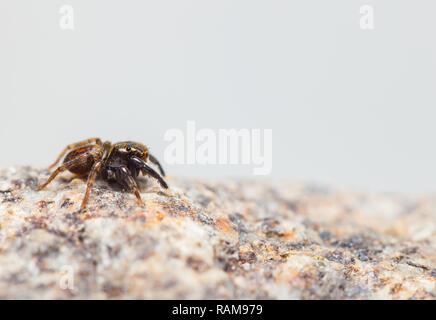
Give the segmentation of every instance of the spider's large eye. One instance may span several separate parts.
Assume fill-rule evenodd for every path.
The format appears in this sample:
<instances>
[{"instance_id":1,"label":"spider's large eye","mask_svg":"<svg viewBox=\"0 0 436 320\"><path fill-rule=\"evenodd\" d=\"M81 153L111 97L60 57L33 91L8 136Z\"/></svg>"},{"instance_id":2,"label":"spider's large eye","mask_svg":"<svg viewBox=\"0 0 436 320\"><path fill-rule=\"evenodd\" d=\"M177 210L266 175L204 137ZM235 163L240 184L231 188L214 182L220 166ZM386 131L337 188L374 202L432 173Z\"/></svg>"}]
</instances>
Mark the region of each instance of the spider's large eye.
<instances>
[{"instance_id":1,"label":"spider's large eye","mask_svg":"<svg viewBox=\"0 0 436 320\"><path fill-rule=\"evenodd\" d=\"M127 150L128 152L131 151L131 146L127 146L126 148L126 152Z\"/></svg>"}]
</instances>

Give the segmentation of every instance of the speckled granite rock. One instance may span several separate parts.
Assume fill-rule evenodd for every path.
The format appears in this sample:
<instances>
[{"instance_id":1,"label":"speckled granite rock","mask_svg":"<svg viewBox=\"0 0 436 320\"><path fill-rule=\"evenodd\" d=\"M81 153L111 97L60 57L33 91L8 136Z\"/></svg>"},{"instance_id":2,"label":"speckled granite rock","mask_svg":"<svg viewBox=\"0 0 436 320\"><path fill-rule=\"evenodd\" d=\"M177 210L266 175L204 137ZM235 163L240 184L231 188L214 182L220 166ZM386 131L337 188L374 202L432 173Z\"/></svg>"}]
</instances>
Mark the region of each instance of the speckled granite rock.
<instances>
[{"instance_id":1,"label":"speckled granite rock","mask_svg":"<svg viewBox=\"0 0 436 320\"><path fill-rule=\"evenodd\" d=\"M208 182L169 177L170 191L164 191L151 181L145 182L141 193L146 207L138 207L133 195L103 181L97 182L85 211L78 210L85 188L84 180L72 179L66 172L41 192L34 191L37 184L48 176L48 171L27 167L0 170L0 298L37 298L48 299L67 298L200 299L233 298L276 299L436 299L436 197L414 198L404 196L368 194L299 184L225 181Z\"/></svg>"}]
</instances>

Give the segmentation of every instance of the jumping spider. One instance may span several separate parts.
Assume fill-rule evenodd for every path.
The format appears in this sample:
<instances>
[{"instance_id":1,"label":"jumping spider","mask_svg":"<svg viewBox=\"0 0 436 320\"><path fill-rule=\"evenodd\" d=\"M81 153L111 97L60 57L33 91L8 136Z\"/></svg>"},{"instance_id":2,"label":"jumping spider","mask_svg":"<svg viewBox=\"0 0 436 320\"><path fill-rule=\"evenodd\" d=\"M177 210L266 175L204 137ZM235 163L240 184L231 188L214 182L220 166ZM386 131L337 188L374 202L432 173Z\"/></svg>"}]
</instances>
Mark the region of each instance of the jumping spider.
<instances>
[{"instance_id":1,"label":"jumping spider","mask_svg":"<svg viewBox=\"0 0 436 320\"><path fill-rule=\"evenodd\" d=\"M144 175L150 176L156 179L164 189L169 187L162 177L165 176L164 170L156 158L150 154L148 148L143 144L129 141L112 144L108 141L103 143L100 138L92 138L83 141L68 145L62 152L57 159L48 169L53 168L60 161L67 151L72 150L66 155L62 165L56 169L45 183L40 186L38 190L42 190L46 186L60 173L67 170L79 176L83 176L87 175L87 185L86 192L81 205L82 210L86 205L90 190L94 182L98 175L104 179L114 181L130 189L135 195L140 205L143 205L138 189L136 179L140 172ZM149 161L156 165L162 175L160 175L151 167L146 163Z\"/></svg>"}]
</instances>

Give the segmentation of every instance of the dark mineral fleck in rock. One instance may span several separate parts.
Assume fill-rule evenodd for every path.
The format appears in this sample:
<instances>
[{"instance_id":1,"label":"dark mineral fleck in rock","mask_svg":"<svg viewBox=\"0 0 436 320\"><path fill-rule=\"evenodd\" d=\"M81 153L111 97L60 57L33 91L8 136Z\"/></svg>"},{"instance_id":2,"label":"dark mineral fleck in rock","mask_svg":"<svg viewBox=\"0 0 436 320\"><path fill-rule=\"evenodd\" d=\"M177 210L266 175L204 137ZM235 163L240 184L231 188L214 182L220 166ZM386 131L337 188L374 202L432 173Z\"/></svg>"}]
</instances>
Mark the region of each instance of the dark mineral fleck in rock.
<instances>
[{"instance_id":1,"label":"dark mineral fleck in rock","mask_svg":"<svg viewBox=\"0 0 436 320\"><path fill-rule=\"evenodd\" d=\"M325 241L329 241L331 237L330 233L326 231L322 231L324 232L320 232L319 235L321 239Z\"/></svg>"}]
</instances>

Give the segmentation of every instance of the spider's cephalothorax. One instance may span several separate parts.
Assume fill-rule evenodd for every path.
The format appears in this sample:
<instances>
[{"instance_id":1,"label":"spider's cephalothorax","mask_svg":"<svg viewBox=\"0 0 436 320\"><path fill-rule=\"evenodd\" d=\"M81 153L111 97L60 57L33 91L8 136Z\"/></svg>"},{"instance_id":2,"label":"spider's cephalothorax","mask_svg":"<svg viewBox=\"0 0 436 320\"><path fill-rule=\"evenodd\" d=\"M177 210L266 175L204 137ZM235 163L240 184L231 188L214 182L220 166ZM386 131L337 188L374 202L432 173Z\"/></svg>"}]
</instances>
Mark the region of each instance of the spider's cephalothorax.
<instances>
[{"instance_id":1,"label":"spider's cephalothorax","mask_svg":"<svg viewBox=\"0 0 436 320\"><path fill-rule=\"evenodd\" d=\"M102 143L102 140L98 138L92 138L80 142L69 145L65 148L56 161L48 169L52 168L60 161L67 151L72 150L66 155L62 165L58 167L44 184L39 187L39 191L46 186L61 172L68 170L77 175L88 175L86 192L81 205L81 209L85 207L89 194L91 188L95 180L98 175L107 180L113 180L122 185L130 189L135 195L140 205L142 205L142 201L139 193L136 179L140 172L144 175L150 176L156 179L164 189L169 187L163 178L165 174L158 160L150 154L148 148L143 144L129 141L112 144L109 142ZM157 166L161 174L157 173L147 162L151 162Z\"/></svg>"}]
</instances>

